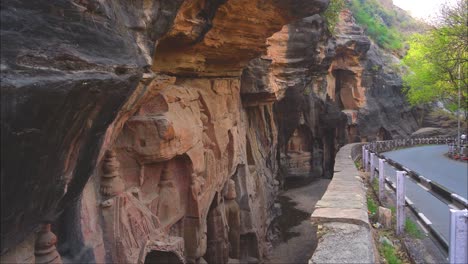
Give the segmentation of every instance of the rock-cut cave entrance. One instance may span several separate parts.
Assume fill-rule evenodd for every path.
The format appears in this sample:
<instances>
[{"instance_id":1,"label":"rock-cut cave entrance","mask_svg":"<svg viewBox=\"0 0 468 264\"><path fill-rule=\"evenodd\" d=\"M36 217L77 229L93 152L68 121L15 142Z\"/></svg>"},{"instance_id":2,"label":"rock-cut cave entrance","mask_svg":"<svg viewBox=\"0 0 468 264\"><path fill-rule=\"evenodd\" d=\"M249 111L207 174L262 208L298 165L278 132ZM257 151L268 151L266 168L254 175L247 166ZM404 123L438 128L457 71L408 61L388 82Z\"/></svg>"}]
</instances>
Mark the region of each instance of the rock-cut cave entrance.
<instances>
[{"instance_id":1,"label":"rock-cut cave entrance","mask_svg":"<svg viewBox=\"0 0 468 264\"><path fill-rule=\"evenodd\" d=\"M145 259L144 264L181 264L183 263L176 254L172 252L160 251L151 251L146 255Z\"/></svg>"},{"instance_id":2,"label":"rock-cut cave entrance","mask_svg":"<svg viewBox=\"0 0 468 264\"><path fill-rule=\"evenodd\" d=\"M357 86L357 79L355 73L351 71L341 69L337 69L332 71L335 78L335 101L341 110L358 110L359 107L355 99L358 95Z\"/></svg>"}]
</instances>

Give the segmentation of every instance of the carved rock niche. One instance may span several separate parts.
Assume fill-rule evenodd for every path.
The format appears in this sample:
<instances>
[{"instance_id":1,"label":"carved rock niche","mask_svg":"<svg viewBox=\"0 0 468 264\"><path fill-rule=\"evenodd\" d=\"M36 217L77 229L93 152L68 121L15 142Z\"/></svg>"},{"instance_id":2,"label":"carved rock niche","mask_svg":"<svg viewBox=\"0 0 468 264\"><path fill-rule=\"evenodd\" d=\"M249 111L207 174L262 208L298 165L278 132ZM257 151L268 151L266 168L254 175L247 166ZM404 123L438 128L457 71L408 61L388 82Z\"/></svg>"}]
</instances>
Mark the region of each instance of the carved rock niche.
<instances>
[{"instance_id":1,"label":"carved rock niche","mask_svg":"<svg viewBox=\"0 0 468 264\"><path fill-rule=\"evenodd\" d=\"M364 96L359 88L356 74L352 71L348 70L337 69L332 71L336 79L335 86L335 95L334 100L340 108L342 110L358 110L364 100Z\"/></svg>"},{"instance_id":2,"label":"carved rock niche","mask_svg":"<svg viewBox=\"0 0 468 264\"><path fill-rule=\"evenodd\" d=\"M191 166L190 159L185 155L175 157L169 161L146 164L140 162L132 153L121 148L114 151L108 151L104 160L101 184L101 192L102 200L101 205L103 217L104 237L109 258L114 262L127 262L131 263L147 261L141 252L148 244L153 244L157 247L168 248L179 255L184 256L183 219L186 213L191 172ZM161 253L169 261L173 258L169 255ZM148 257L153 260L154 254ZM116 189L113 183L118 183Z\"/></svg>"},{"instance_id":3,"label":"carved rock niche","mask_svg":"<svg viewBox=\"0 0 468 264\"><path fill-rule=\"evenodd\" d=\"M110 252L113 262L144 263L146 254L152 262L158 254L169 260L174 256L157 252L168 246L171 252L181 253L187 263L198 263L203 256L210 263L226 263L229 252L229 248L225 207L221 191L228 178L237 166L240 116L238 112L240 105L240 98L233 96L238 94L238 80L181 79L175 85L167 88L143 105L140 110L125 123L113 146L112 159L104 161L102 178L108 195L102 195L101 207L104 217L106 252ZM113 181L124 183L118 185L115 192L109 187ZM142 254L142 248L150 244L156 246ZM235 241L233 256L238 256L239 247ZM234 202L227 202L235 207Z\"/></svg>"},{"instance_id":4,"label":"carved rock niche","mask_svg":"<svg viewBox=\"0 0 468 264\"><path fill-rule=\"evenodd\" d=\"M313 164L313 160L311 138L311 133L306 125L301 125L297 127L289 139L286 148L286 154L282 154L281 165L287 173L287 177L310 177L312 174Z\"/></svg>"}]
</instances>

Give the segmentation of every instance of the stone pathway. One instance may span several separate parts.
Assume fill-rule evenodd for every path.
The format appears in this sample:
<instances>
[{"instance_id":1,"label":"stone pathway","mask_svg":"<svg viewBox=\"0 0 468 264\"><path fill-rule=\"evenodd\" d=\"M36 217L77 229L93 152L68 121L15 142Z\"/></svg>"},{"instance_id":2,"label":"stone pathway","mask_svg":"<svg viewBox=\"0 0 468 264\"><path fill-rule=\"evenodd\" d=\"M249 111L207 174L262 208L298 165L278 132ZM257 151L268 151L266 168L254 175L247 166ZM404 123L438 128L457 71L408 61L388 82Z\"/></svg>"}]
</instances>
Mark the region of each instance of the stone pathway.
<instances>
[{"instance_id":1,"label":"stone pathway","mask_svg":"<svg viewBox=\"0 0 468 264\"><path fill-rule=\"evenodd\" d=\"M317 204L311 218L316 223L322 227L321 234L318 245L311 260L314 263L375 263L375 250L367 213L366 192L363 182L359 175L351 155L353 148L360 149L360 144L348 144L341 148L337 154L335 159L334 176L325 194Z\"/></svg>"},{"instance_id":2,"label":"stone pathway","mask_svg":"<svg viewBox=\"0 0 468 264\"><path fill-rule=\"evenodd\" d=\"M280 227L280 243L273 247L270 253L265 260L265 263L274 263L283 264L292 263L296 264L307 263L311 257L317 245L316 233L317 229L310 221L310 215L313 211L316 203L323 195L326 190L330 180L324 179L319 179L305 186L288 190L279 197L282 204L282 215L278 219Z\"/></svg>"}]
</instances>

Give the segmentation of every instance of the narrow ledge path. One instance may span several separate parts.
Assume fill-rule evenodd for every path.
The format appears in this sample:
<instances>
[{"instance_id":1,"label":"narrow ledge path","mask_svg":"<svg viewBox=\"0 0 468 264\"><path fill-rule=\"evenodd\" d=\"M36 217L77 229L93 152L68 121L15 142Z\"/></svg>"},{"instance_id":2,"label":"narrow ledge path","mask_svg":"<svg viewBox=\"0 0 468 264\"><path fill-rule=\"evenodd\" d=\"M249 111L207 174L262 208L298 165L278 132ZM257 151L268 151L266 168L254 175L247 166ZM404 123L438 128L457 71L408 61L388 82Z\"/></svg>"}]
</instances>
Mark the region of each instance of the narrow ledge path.
<instances>
[{"instance_id":1,"label":"narrow ledge path","mask_svg":"<svg viewBox=\"0 0 468 264\"><path fill-rule=\"evenodd\" d=\"M330 180L328 179L318 179L302 187L296 188L292 188L284 192L280 196L280 202L282 206L282 214L278 219L279 223L279 241L273 247L270 253L266 258L265 263L270 263L285 264L289 263L300 264L307 264L313 253L317 245L317 226L310 223L310 215L313 211L316 203L320 200L326 190Z\"/></svg>"},{"instance_id":2,"label":"narrow ledge path","mask_svg":"<svg viewBox=\"0 0 468 264\"><path fill-rule=\"evenodd\" d=\"M320 225L318 244L316 249L309 263L376 263L376 251L371 231L367 213L366 190L364 184L354 163L352 156L356 157L361 149L361 144L348 144L341 148L337 154L335 160L334 175L324 195L318 203L311 217L312 222Z\"/></svg>"}]
</instances>

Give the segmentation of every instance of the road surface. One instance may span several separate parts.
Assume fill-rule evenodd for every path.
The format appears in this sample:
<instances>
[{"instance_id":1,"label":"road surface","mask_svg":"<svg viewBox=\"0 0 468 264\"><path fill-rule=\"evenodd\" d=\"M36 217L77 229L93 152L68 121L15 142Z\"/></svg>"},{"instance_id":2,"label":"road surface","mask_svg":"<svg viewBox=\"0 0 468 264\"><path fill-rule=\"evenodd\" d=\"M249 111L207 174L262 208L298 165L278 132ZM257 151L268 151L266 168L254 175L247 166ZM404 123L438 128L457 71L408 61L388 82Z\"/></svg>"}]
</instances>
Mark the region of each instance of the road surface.
<instances>
[{"instance_id":1,"label":"road surface","mask_svg":"<svg viewBox=\"0 0 468 264\"><path fill-rule=\"evenodd\" d=\"M383 155L399 163L425 177L444 186L449 190L465 198L468 198L468 165L466 162L454 161L443 155L448 151L448 145L431 145L427 146L415 147L387 152L383 153ZM406 180L406 196L412 201L419 211L423 213L432 223L435 230L444 237L447 242L449 239L449 206L435 197L413 181L408 178ZM385 177L389 178L396 183L396 171L390 165L386 164L385 169Z\"/></svg>"}]
</instances>

